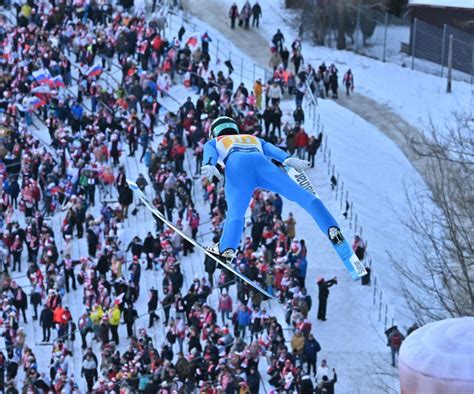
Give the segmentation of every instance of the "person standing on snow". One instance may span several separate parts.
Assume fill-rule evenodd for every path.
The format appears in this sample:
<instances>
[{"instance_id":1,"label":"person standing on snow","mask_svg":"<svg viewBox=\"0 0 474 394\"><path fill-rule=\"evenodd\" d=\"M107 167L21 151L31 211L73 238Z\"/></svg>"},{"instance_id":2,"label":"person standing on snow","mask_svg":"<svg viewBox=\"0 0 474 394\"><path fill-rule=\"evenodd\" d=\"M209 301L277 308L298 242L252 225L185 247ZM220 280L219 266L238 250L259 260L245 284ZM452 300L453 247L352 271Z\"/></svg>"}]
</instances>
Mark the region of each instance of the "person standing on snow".
<instances>
[{"instance_id":1,"label":"person standing on snow","mask_svg":"<svg viewBox=\"0 0 474 394\"><path fill-rule=\"evenodd\" d=\"M354 87L354 80L353 75L351 71L351 69L348 69L343 78L343 83L346 88L346 95L349 96L351 90L353 93Z\"/></svg>"},{"instance_id":2,"label":"person standing on snow","mask_svg":"<svg viewBox=\"0 0 474 394\"><path fill-rule=\"evenodd\" d=\"M318 278L317 282L319 290L318 295L319 302L318 309L318 320L326 321L327 300L329 295L329 287L330 287L337 283L337 278L335 277L332 279L327 281L323 278Z\"/></svg>"},{"instance_id":3,"label":"person standing on snow","mask_svg":"<svg viewBox=\"0 0 474 394\"><path fill-rule=\"evenodd\" d=\"M332 98L338 99L338 78L337 74L338 70L334 64L331 64L329 68L328 67L329 75L329 84L332 91Z\"/></svg>"},{"instance_id":4,"label":"person standing on snow","mask_svg":"<svg viewBox=\"0 0 474 394\"><path fill-rule=\"evenodd\" d=\"M252 8L252 27L259 27L259 20L262 16L262 10L260 5L257 0Z\"/></svg>"},{"instance_id":5,"label":"person standing on snow","mask_svg":"<svg viewBox=\"0 0 474 394\"><path fill-rule=\"evenodd\" d=\"M268 159L272 159L301 172L310 167L307 161L292 157L288 153L265 141L252 135L241 134L238 126L235 120L226 116L220 116L212 122L210 132L210 139L204 146L204 165L202 169L202 174L212 181L215 177L222 180L222 175L217 166L219 162L225 164L226 181L225 186L225 196L228 208L227 215L222 235L219 242L208 250L219 258L225 263L230 263L233 259L240 241L244 224L244 216L255 189L263 189L275 192L291 200L296 202L310 214L323 232L327 235L345 265L350 269L349 260L353 253L351 247L343 237L337 223L319 198L302 188Z\"/></svg>"},{"instance_id":6,"label":"person standing on snow","mask_svg":"<svg viewBox=\"0 0 474 394\"><path fill-rule=\"evenodd\" d=\"M388 346L390 347L391 351L392 364L391 364L394 368L396 365L396 355L398 355L402 343L405 338L400 332L396 326L395 327L392 331L388 336Z\"/></svg>"},{"instance_id":7,"label":"person standing on snow","mask_svg":"<svg viewBox=\"0 0 474 394\"><path fill-rule=\"evenodd\" d=\"M272 42L277 49L278 52L281 52L283 49L283 44L285 40L283 33L279 30L281 29L277 29L277 31L274 35L272 39Z\"/></svg>"},{"instance_id":8,"label":"person standing on snow","mask_svg":"<svg viewBox=\"0 0 474 394\"><path fill-rule=\"evenodd\" d=\"M239 16L238 8L236 3L233 3L229 11L229 17L231 21L231 29L235 29L235 22L236 20Z\"/></svg>"},{"instance_id":9,"label":"person standing on snow","mask_svg":"<svg viewBox=\"0 0 474 394\"><path fill-rule=\"evenodd\" d=\"M241 20L242 22L243 20L245 29L249 30L250 21L250 17L252 13L252 8L248 0L247 0L243 7L242 7L240 15Z\"/></svg>"}]
</instances>

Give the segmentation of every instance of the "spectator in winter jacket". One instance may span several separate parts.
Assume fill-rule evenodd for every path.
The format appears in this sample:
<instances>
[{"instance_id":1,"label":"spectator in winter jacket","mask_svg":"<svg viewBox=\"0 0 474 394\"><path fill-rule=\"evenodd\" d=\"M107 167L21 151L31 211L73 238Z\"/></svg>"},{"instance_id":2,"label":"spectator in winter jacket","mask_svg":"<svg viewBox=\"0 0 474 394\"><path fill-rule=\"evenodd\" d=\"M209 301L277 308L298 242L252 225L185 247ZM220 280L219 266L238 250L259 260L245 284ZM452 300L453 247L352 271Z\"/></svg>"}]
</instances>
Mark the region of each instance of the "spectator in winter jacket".
<instances>
[{"instance_id":1,"label":"spectator in winter jacket","mask_svg":"<svg viewBox=\"0 0 474 394\"><path fill-rule=\"evenodd\" d=\"M304 123L305 117L304 111L301 106L297 106L293 113L293 118L295 122L301 125L305 124Z\"/></svg>"},{"instance_id":2,"label":"spectator in winter jacket","mask_svg":"<svg viewBox=\"0 0 474 394\"><path fill-rule=\"evenodd\" d=\"M226 319L230 319L230 315L232 312L233 307L232 306L232 299L229 294L228 294L226 289L223 289L220 297L219 298L218 311L222 312L221 313L222 324L225 325L226 321Z\"/></svg>"},{"instance_id":3,"label":"spectator in winter jacket","mask_svg":"<svg viewBox=\"0 0 474 394\"><path fill-rule=\"evenodd\" d=\"M337 283L337 278L335 277L332 279L327 281L323 278L318 278L317 282L319 291L318 294L319 303L318 310L318 320L326 321L326 315L327 301L329 294L329 287L330 287Z\"/></svg>"},{"instance_id":4,"label":"spectator in winter jacket","mask_svg":"<svg viewBox=\"0 0 474 394\"><path fill-rule=\"evenodd\" d=\"M289 58L290 54L289 51L286 46L280 51L280 55L281 57L284 70L287 70L288 66Z\"/></svg>"},{"instance_id":5,"label":"spectator in winter jacket","mask_svg":"<svg viewBox=\"0 0 474 394\"><path fill-rule=\"evenodd\" d=\"M275 82L273 82L273 84L269 87L268 92L268 96L271 101L272 106L277 106L279 103L282 97L282 91L280 86Z\"/></svg>"},{"instance_id":6,"label":"spectator in winter jacket","mask_svg":"<svg viewBox=\"0 0 474 394\"><path fill-rule=\"evenodd\" d=\"M295 74L296 75L298 75L301 65L304 64L304 59L300 51L299 50L295 52L291 58L291 60L294 66Z\"/></svg>"},{"instance_id":7,"label":"spectator in winter jacket","mask_svg":"<svg viewBox=\"0 0 474 394\"><path fill-rule=\"evenodd\" d=\"M261 379L260 375L256 367L252 365L247 373L246 378L248 386L249 394L259 394L260 379Z\"/></svg>"},{"instance_id":8,"label":"spectator in winter jacket","mask_svg":"<svg viewBox=\"0 0 474 394\"><path fill-rule=\"evenodd\" d=\"M319 148L321 141L313 136L310 136L308 141L307 148L306 147L308 154L308 160L311 164L311 168L314 168L315 158L316 153ZM322 134L321 137L322 139Z\"/></svg>"},{"instance_id":9,"label":"spectator in winter jacket","mask_svg":"<svg viewBox=\"0 0 474 394\"><path fill-rule=\"evenodd\" d=\"M92 392L92 387L93 389L94 383L98 379L97 365L97 361L93 358L91 354L86 354L82 364L81 376L85 378L87 384L87 388L88 392Z\"/></svg>"},{"instance_id":10,"label":"spectator in winter jacket","mask_svg":"<svg viewBox=\"0 0 474 394\"><path fill-rule=\"evenodd\" d=\"M297 154L300 159L304 159L306 155L306 150L308 142L308 135L303 128L300 128L295 138L295 146L297 150Z\"/></svg>"},{"instance_id":11,"label":"spectator in winter jacket","mask_svg":"<svg viewBox=\"0 0 474 394\"><path fill-rule=\"evenodd\" d=\"M272 109L271 123L272 125L272 132L275 133L278 131L278 137L281 138L281 119L283 115L282 111L278 105L274 105Z\"/></svg>"},{"instance_id":12,"label":"spectator in winter jacket","mask_svg":"<svg viewBox=\"0 0 474 394\"><path fill-rule=\"evenodd\" d=\"M20 191L20 187L18 182L17 177L13 177L11 181L8 189L8 193L10 196L11 201L11 205L16 209L17 209L17 201Z\"/></svg>"},{"instance_id":13,"label":"spectator in winter jacket","mask_svg":"<svg viewBox=\"0 0 474 394\"><path fill-rule=\"evenodd\" d=\"M252 7L252 27L259 27L259 20L262 16L262 10L260 5L257 0L254 5Z\"/></svg>"},{"instance_id":14,"label":"spectator in winter jacket","mask_svg":"<svg viewBox=\"0 0 474 394\"><path fill-rule=\"evenodd\" d=\"M348 96L350 95L350 91L353 91L354 89L354 80L353 75L351 71L351 69L348 69L343 78L343 83L346 88L346 95Z\"/></svg>"},{"instance_id":15,"label":"spectator in winter jacket","mask_svg":"<svg viewBox=\"0 0 474 394\"><path fill-rule=\"evenodd\" d=\"M261 78L258 78L255 82L253 88L254 93L256 101L256 108L259 110L261 110L262 106L262 97L263 89L262 85Z\"/></svg>"},{"instance_id":16,"label":"spectator in winter jacket","mask_svg":"<svg viewBox=\"0 0 474 394\"><path fill-rule=\"evenodd\" d=\"M328 375L323 375L321 380L318 383L318 385L315 391L318 394L333 394L335 393L334 388L334 386L337 381L337 375L335 369L333 369L333 377L330 381Z\"/></svg>"},{"instance_id":17,"label":"spectator in winter jacket","mask_svg":"<svg viewBox=\"0 0 474 394\"><path fill-rule=\"evenodd\" d=\"M87 343L86 338L88 333L93 331L92 330L92 322L87 312L84 312L82 316L79 318L77 326L78 326L79 332L80 333L82 342L81 346L82 350L87 348Z\"/></svg>"},{"instance_id":18,"label":"spectator in winter jacket","mask_svg":"<svg viewBox=\"0 0 474 394\"><path fill-rule=\"evenodd\" d=\"M248 0L247 0L243 7L242 7L240 15L241 20L244 22L244 26L248 31L250 24L250 19L252 12L252 8Z\"/></svg>"},{"instance_id":19,"label":"spectator in winter jacket","mask_svg":"<svg viewBox=\"0 0 474 394\"><path fill-rule=\"evenodd\" d=\"M316 376L317 368L317 352L321 351L321 347L317 340L316 340L311 332L306 340L304 346L304 360L307 364L307 374L310 375L311 373L311 368L313 371L313 375Z\"/></svg>"},{"instance_id":20,"label":"spectator in winter jacket","mask_svg":"<svg viewBox=\"0 0 474 394\"><path fill-rule=\"evenodd\" d=\"M297 107L302 106L304 97L306 93L307 88L305 83L300 81L297 85L295 91L295 103Z\"/></svg>"},{"instance_id":21,"label":"spectator in winter jacket","mask_svg":"<svg viewBox=\"0 0 474 394\"><path fill-rule=\"evenodd\" d=\"M302 357L304 353L305 338L303 332L297 329L291 340L291 343L292 355L296 358L294 359L299 360L300 364L302 364Z\"/></svg>"},{"instance_id":22,"label":"spectator in winter jacket","mask_svg":"<svg viewBox=\"0 0 474 394\"><path fill-rule=\"evenodd\" d=\"M133 192L128 186L128 184L125 184L119 191L119 201L124 219L128 218L128 213L129 207L133 202Z\"/></svg>"},{"instance_id":23,"label":"spectator in winter jacket","mask_svg":"<svg viewBox=\"0 0 474 394\"><path fill-rule=\"evenodd\" d=\"M334 64L331 64L329 68L328 67L329 77L329 83L332 93L332 97L336 99L338 98L338 78L337 74L338 70Z\"/></svg>"},{"instance_id":24,"label":"spectator in winter jacket","mask_svg":"<svg viewBox=\"0 0 474 394\"><path fill-rule=\"evenodd\" d=\"M281 29L277 29L277 31L272 38L272 42L277 49L277 52L280 52L283 48L283 44L285 40L284 37L283 33L279 30Z\"/></svg>"},{"instance_id":25,"label":"spectator in winter jacket","mask_svg":"<svg viewBox=\"0 0 474 394\"><path fill-rule=\"evenodd\" d=\"M43 337L42 342L49 342L50 340L51 333L51 329L54 325L53 318L53 311L47 306L45 306L40 315L39 323L42 328L43 332Z\"/></svg>"},{"instance_id":26,"label":"spectator in winter jacket","mask_svg":"<svg viewBox=\"0 0 474 394\"><path fill-rule=\"evenodd\" d=\"M132 251L131 252L133 257L135 257L140 258L143 252L144 247L143 243L139 237L135 236L132 240L127 247L126 252Z\"/></svg>"},{"instance_id":27,"label":"spectator in winter jacket","mask_svg":"<svg viewBox=\"0 0 474 394\"><path fill-rule=\"evenodd\" d=\"M400 332L396 326L395 326L391 333L388 336L388 344L391 350L392 364L391 364L394 368L396 365L396 355L398 355L402 343L405 338Z\"/></svg>"},{"instance_id":28,"label":"spectator in winter jacket","mask_svg":"<svg viewBox=\"0 0 474 394\"><path fill-rule=\"evenodd\" d=\"M148 328L152 328L154 323L154 319L159 320L159 316L157 315L156 314L156 310L158 306L158 291L154 288L152 288L149 292L148 309L149 319L149 323Z\"/></svg>"},{"instance_id":29,"label":"spectator in winter jacket","mask_svg":"<svg viewBox=\"0 0 474 394\"><path fill-rule=\"evenodd\" d=\"M269 61L269 66L273 68L273 71L276 71L277 67L283 63L283 61L279 52L278 51L274 51L276 52L273 52Z\"/></svg>"},{"instance_id":30,"label":"spectator in winter jacket","mask_svg":"<svg viewBox=\"0 0 474 394\"><path fill-rule=\"evenodd\" d=\"M314 391L314 387L310 376L307 374L308 375L304 375L301 377L300 390L300 394L312 394L316 391Z\"/></svg>"},{"instance_id":31,"label":"spectator in winter jacket","mask_svg":"<svg viewBox=\"0 0 474 394\"><path fill-rule=\"evenodd\" d=\"M318 366L316 376L316 382L318 382L318 383L322 381L324 376L328 376L330 370L326 360L324 358L321 362L320 366Z\"/></svg>"},{"instance_id":32,"label":"spectator in winter jacket","mask_svg":"<svg viewBox=\"0 0 474 394\"><path fill-rule=\"evenodd\" d=\"M244 305L242 305L237 313L237 317L238 335L240 337L245 337L246 329L250 324L251 322L251 312L249 308Z\"/></svg>"}]
</instances>

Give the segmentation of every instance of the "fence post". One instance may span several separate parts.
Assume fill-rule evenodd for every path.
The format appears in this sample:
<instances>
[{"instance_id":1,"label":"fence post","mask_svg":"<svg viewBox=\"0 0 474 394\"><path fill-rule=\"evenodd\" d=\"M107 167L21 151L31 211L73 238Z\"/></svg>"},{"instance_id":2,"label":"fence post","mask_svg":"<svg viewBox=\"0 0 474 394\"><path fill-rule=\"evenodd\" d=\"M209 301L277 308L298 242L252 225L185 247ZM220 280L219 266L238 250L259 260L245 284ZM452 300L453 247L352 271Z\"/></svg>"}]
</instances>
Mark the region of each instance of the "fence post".
<instances>
[{"instance_id":1,"label":"fence post","mask_svg":"<svg viewBox=\"0 0 474 394\"><path fill-rule=\"evenodd\" d=\"M379 323L381 321L382 305L382 290L380 290L379 307L379 314L378 319Z\"/></svg>"},{"instance_id":2,"label":"fence post","mask_svg":"<svg viewBox=\"0 0 474 394\"><path fill-rule=\"evenodd\" d=\"M448 58L448 65L447 84L447 93L451 93L451 91L452 85L451 87L452 79L452 60L453 40L453 36L452 33L449 37L449 41Z\"/></svg>"},{"instance_id":3,"label":"fence post","mask_svg":"<svg viewBox=\"0 0 474 394\"><path fill-rule=\"evenodd\" d=\"M442 40L441 59L441 78L443 78L444 64L445 56L444 58L445 50L445 44L446 38L447 26L445 23L443 26L443 36Z\"/></svg>"},{"instance_id":4,"label":"fence post","mask_svg":"<svg viewBox=\"0 0 474 394\"><path fill-rule=\"evenodd\" d=\"M385 315L384 326L384 330L386 330L387 326L387 318L388 310L388 306L389 305L385 304Z\"/></svg>"},{"instance_id":5,"label":"fence post","mask_svg":"<svg viewBox=\"0 0 474 394\"><path fill-rule=\"evenodd\" d=\"M357 10L356 29L355 50L356 54L358 52L359 46L360 27L360 17L361 9L360 2L358 2L357 6Z\"/></svg>"},{"instance_id":6,"label":"fence post","mask_svg":"<svg viewBox=\"0 0 474 394\"><path fill-rule=\"evenodd\" d=\"M343 198L344 192L343 194L344 190L344 183L342 180L341 185L341 193L340 206L340 210L342 210L343 200L345 199Z\"/></svg>"},{"instance_id":7,"label":"fence post","mask_svg":"<svg viewBox=\"0 0 474 394\"><path fill-rule=\"evenodd\" d=\"M349 229L352 229L352 224L353 208L353 204L351 200L350 207L350 216Z\"/></svg>"},{"instance_id":8,"label":"fence post","mask_svg":"<svg viewBox=\"0 0 474 394\"><path fill-rule=\"evenodd\" d=\"M255 72L256 68L256 64L254 62L253 65L253 82L255 82L256 78L256 70Z\"/></svg>"},{"instance_id":9,"label":"fence post","mask_svg":"<svg viewBox=\"0 0 474 394\"><path fill-rule=\"evenodd\" d=\"M243 80L243 66L244 60L242 56L241 61L241 72L240 70L241 83Z\"/></svg>"},{"instance_id":10,"label":"fence post","mask_svg":"<svg viewBox=\"0 0 474 394\"><path fill-rule=\"evenodd\" d=\"M331 151L329 148L328 157L328 176L330 175L331 159Z\"/></svg>"},{"instance_id":11,"label":"fence post","mask_svg":"<svg viewBox=\"0 0 474 394\"><path fill-rule=\"evenodd\" d=\"M335 198L336 202L337 201L339 188L339 173L337 173L336 180Z\"/></svg>"},{"instance_id":12,"label":"fence post","mask_svg":"<svg viewBox=\"0 0 474 394\"><path fill-rule=\"evenodd\" d=\"M216 64L217 64L219 56L219 51L220 41L218 38L216 46Z\"/></svg>"},{"instance_id":13,"label":"fence post","mask_svg":"<svg viewBox=\"0 0 474 394\"><path fill-rule=\"evenodd\" d=\"M376 301L377 285L377 277L374 277L374 286L373 301L373 305L375 305Z\"/></svg>"},{"instance_id":14,"label":"fence post","mask_svg":"<svg viewBox=\"0 0 474 394\"><path fill-rule=\"evenodd\" d=\"M412 45L412 62L411 69L414 70L415 56L416 37L417 25L417 17L416 19L415 17L413 26Z\"/></svg>"},{"instance_id":15,"label":"fence post","mask_svg":"<svg viewBox=\"0 0 474 394\"><path fill-rule=\"evenodd\" d=\"M385 12L385 17L384 24L385 28L384 33L384 37L383 56L383 62L386 62L386 51L387 39L388 21L389 16L388 12Z\"/></svg>"},{"instance_id":16,"label":"fence post","mask_svg":"<svg viewBox=\"0 0 474 394\"><path fill-rule=\"evenodd\" d=\"M354 232L357 232L357 228L358 216L356 212L354 220Z\"/></svg>"}]
</instances>

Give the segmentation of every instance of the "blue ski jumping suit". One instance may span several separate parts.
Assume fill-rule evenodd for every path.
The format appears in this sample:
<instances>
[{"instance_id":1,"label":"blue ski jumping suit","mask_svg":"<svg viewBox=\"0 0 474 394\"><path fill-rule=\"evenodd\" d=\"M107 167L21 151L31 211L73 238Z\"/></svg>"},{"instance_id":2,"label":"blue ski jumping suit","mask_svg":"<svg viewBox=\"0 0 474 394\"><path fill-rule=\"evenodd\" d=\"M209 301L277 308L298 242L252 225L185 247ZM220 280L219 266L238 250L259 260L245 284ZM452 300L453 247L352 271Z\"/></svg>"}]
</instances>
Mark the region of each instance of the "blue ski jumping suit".
<instances>
[{"instance_id":1,"label":"blue ski jumping suit","mask_svg":"<svg viewBox=\"0 0 474 394\"><path fill-rule=\"evenodd\" d=\"M228 209L227 215L219 245L220 252L230 249L237 250L244 225L244 217L254 191L257 188L268 190L278 193L290 200L296 202L310 214L326 236L330 227L338 227L337 223L319 198L305 190L292 180L287 174L272 163L270 159L283 163L290 155L270 143L251 135L240 134L219 136L207 142L204 147L204 158L203 163L215 166L219 162L223 162L225 166L225 193ZM346 255L353 252L346 249Z\"/></svg>"}]
</instances>

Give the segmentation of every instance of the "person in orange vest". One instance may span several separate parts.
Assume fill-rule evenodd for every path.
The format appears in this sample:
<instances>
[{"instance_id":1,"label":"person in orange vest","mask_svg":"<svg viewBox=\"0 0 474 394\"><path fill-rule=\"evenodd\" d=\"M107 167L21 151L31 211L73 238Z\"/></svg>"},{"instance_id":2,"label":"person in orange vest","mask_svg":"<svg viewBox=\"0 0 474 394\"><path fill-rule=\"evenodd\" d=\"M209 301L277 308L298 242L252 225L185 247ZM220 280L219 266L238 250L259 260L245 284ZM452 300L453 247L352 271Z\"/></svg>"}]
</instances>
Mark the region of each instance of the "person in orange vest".
<instances>
[{"instance_id":1,"label":"person in orange vest","mask_svg":"<svg viewBox=\"0 0 474 394\"><path fill-rule=\"evenodd\" d=\"M258 110L261 110L262 106L262 97L263 89L262 85L261 78L258 78L255 82L253 88L254 93L256 100L256 106Z\"/></svg>"}]
</instances>

